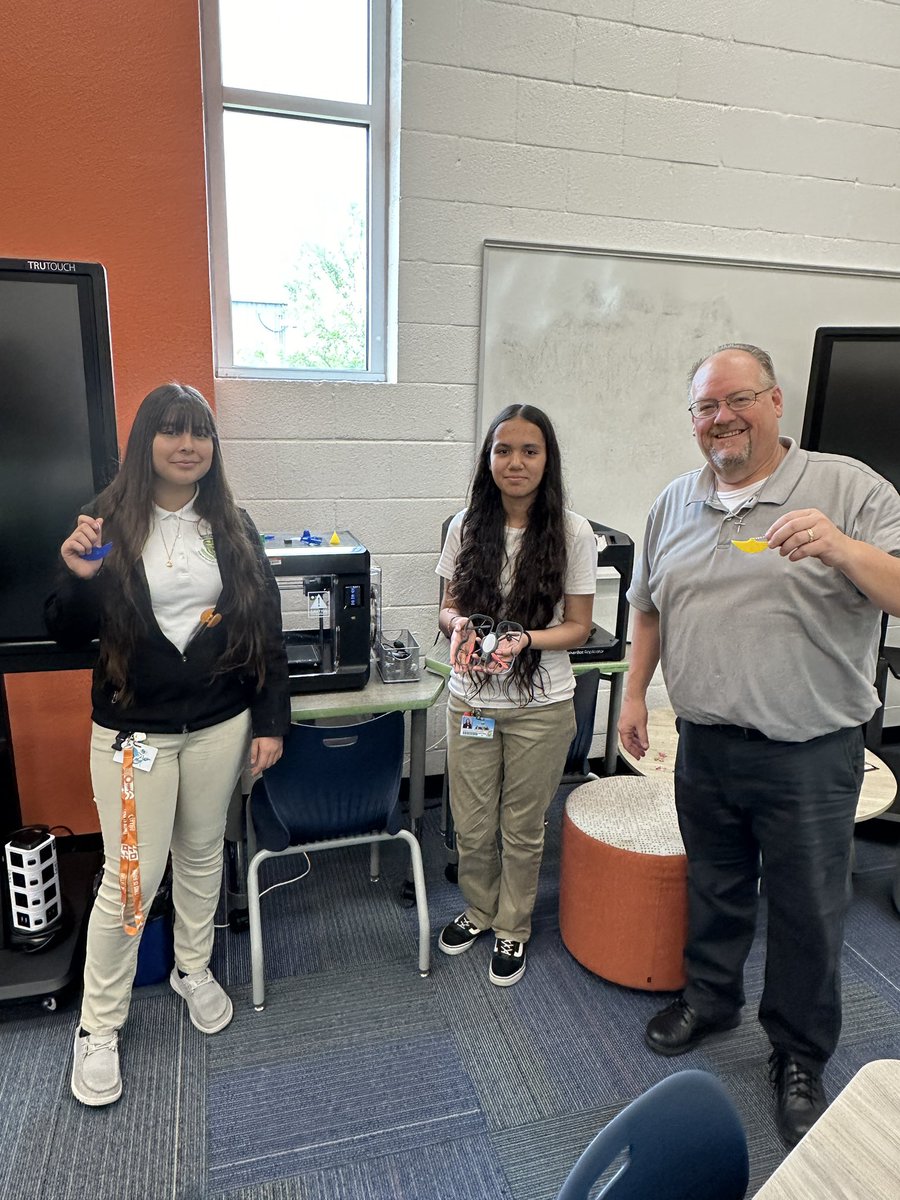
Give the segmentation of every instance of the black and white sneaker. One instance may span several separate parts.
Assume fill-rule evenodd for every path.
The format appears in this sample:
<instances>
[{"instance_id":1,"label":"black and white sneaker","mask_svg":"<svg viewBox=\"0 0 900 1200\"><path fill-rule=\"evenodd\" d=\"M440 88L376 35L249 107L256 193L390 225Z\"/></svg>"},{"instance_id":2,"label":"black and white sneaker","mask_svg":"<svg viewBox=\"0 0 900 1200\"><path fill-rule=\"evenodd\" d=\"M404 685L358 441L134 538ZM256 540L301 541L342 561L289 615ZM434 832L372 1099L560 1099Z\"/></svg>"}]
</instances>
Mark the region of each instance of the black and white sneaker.
<instances>
[{"instance_id":1,"label":"black and white sneaker","mask_svg":"<svg viewBox=\"0 0 900 1200\"><path fill-rule=\"evenodd\" d=\"M489 978L492 983L498 986L509 986L518 982L525 973L526 965L526 948L524 943L510 939L503 939L497 938L495 942L489 973Z\"/></svg>"},{"instance_id":2,"label":"black and white sneaker","mask_svg":"<svg viewBox=\"0 0 900 1200\"><path fill-rule=\"evenodd\" d=\"M450 923L443 928L438 940L438 945L441 951L449 955L458 955L469 949L480 935L484 932L467 919L465 913L461 913Z\"/></svg>"}]
</instances>

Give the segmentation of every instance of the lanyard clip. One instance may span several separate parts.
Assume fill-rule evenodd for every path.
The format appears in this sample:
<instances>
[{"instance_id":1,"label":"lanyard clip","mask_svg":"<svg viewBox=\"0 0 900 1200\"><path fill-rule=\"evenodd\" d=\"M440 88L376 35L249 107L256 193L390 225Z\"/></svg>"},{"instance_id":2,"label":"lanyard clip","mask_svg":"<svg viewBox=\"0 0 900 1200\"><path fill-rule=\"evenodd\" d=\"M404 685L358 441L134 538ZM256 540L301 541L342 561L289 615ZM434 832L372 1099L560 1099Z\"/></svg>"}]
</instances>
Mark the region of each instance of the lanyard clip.
<instances>
[{"instance_id":1,"label":"lanyard clip","mask_svg":"<svg viewBox=\"0 0 900 1200\"><path fill-rule=\"evenodd\" d=\"M121 750L127 745L131 745L133 740L133 733L130 731L121 731L117 733L115 741L112 745L112 750L117 751Z\"/></svg>"}]
</instances>

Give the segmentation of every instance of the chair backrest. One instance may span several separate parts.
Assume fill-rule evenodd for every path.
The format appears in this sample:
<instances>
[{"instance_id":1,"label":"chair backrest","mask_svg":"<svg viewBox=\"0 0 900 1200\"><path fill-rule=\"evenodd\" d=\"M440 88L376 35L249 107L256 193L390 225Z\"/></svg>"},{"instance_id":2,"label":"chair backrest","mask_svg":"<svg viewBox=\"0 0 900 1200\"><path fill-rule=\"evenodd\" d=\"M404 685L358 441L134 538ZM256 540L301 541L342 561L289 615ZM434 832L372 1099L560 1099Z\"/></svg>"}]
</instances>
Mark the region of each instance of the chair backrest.
<instances>
[{"instance_id":1,"label":"chair backrest","mask_svg":"<svg viewBox=\"0 0 900 1200\"><path fill-rule=\"evenodd\" d=\"M564 769L564 775L587 775L590 769L589 758L594 732L594 720L600 677L599 671L592 670L576 675L575 681L574 704L576 722L576 732L570 745Z\"/></svg>"},{"instance_id":2,"label":"chair backrest","mask_svg":"<svg viewBox=\"0 0 900 1200\"><path fill-rule=\"evenodd\" d=\"M730 1096L722 1084L708 1072L690 1070L669 1076L632 1102L597 1134L570 1172L557 1200L587 1200L594 1183L624 1150L628 1153L626 1163L598 1195L597 1200L738 1200L743 1200L748 1186L749 1170L746 1136Z\"/></svg>"},{"instance_id":3,"label":"chair backrest","mask_svg":"<svg viewBox=\"0 0 900 1200\"><path fill-rule=\"evenodd\" d=\"M292 725L281 759L254 785L251 804L258 845L269 850L281 850L308 842L374 832L396 833L400 829L399 792L403 764L404 724L402 712L391 712L354 725L334 726Z\"/></svg>"}]
</instances>

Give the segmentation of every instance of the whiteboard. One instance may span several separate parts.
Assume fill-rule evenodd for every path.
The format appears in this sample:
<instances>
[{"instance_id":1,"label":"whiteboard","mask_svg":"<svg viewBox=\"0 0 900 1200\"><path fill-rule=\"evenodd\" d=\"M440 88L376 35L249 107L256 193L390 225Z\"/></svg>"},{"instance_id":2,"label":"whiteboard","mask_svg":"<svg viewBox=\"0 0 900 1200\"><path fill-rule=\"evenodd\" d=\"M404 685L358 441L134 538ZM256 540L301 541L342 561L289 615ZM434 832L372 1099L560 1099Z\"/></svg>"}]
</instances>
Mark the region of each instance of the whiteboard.
<instances>
[{"instance_id":1,"label":"whiteboard","mask_svg":"<svg viewBox=\"0 0 900 1200\"><path fill-rule=\"evenodd\" d=\"M628 533L640 547L648 510L663 487L673 478L704 463L692 438L687 377L691 364L723 342L753 343L771 352L785 399L782 432L800 440L814 337L818 326L900 325L900 274L798 265L484 241L477 423L478 447L493 417L509 403L531 403L549 413L560 440L570 506L582 515Z\"/></svg>"}]
</instances>

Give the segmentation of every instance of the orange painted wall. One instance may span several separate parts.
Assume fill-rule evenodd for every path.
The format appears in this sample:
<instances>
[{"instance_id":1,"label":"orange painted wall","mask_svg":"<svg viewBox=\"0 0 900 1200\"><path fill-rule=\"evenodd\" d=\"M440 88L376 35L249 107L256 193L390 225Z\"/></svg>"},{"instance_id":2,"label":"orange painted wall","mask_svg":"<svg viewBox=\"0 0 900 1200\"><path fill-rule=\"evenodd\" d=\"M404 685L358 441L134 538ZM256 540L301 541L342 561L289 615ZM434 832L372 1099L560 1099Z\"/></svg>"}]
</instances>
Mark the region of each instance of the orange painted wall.
<instances>
[{"instance_id":1,"label":"orange painted wall","mask_svg":"<svg viewBox=\"0 0 900 1200\"><path fill-rule=\"evenodd\" d=\"M198 0L157 0L139 5L127 0L83 0L67 5L54 0L29 0L27 4L6 6L0 96L4 135L3 167L0 173L0 256L100 261L107 269L119 439L122 445L141 397L158 384L174 377L198 387L212 400L213 382ZM7 676L7 691L23 820L66 824L78 833L97 830L88 772L89 676L85 671Z\"/></svg>"}]
</instances>

